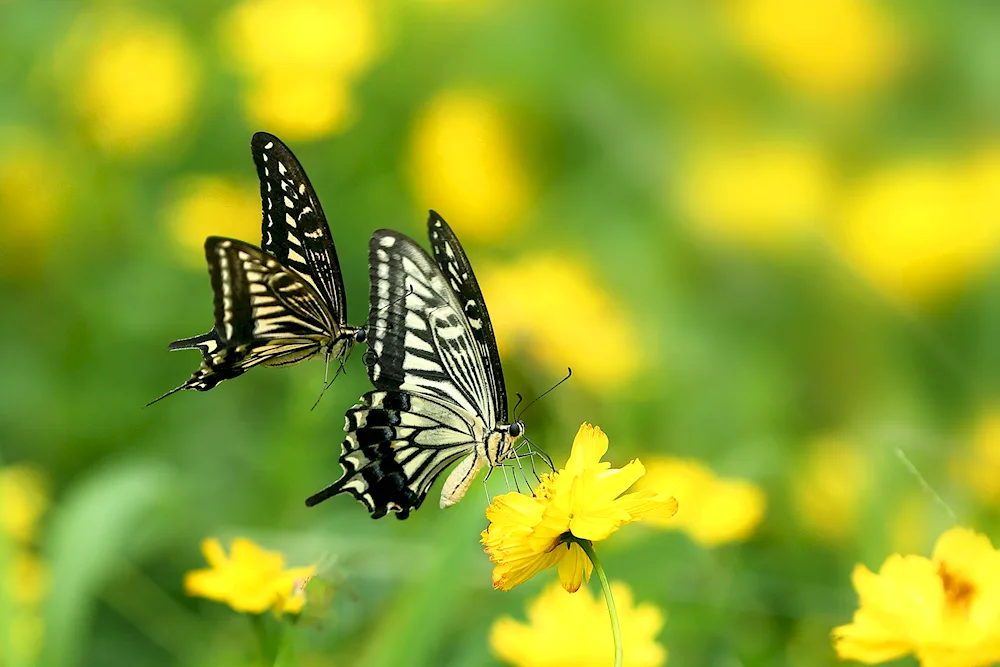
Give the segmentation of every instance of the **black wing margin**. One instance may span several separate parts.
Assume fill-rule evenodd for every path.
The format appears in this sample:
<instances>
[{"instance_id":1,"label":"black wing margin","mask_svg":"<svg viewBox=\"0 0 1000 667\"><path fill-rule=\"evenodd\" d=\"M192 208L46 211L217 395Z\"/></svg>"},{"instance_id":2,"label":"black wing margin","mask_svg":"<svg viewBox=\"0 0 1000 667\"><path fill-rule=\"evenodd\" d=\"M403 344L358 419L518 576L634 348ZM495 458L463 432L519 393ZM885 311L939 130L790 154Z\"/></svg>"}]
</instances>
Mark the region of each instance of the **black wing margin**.
<instances>
[{"instance_id":1,"label":"black wing margin","mask_svg":"<svg viewBox=\"0 0 1000 667\"><path fill-rule=\"evenodd\" d=\"M495 413L499 423L507 424L508 420L508 406L503 372L494 332L484 298L470 262L455 233L440 215L431 209L428 220L428 233L434 258L462 305L483 360L483 366L491 376L490 386L493 393Z\"/></svg>"},{"instance_id":2,"label":"black wing margin","mask_svg":"<svg viewBox=\"0 0 1000 667\"><path fill-rule=\"evenodd\" d=\"M257 132L252 136L251 149L259 178L262 207L262 249L277 258L284 266L293 268L312 283L327 301L340 327L346 324L346 298L340 266L330 229L319 200L302 166L288 147L275 136L265 132Z\"/></svg>"}]
</instances>

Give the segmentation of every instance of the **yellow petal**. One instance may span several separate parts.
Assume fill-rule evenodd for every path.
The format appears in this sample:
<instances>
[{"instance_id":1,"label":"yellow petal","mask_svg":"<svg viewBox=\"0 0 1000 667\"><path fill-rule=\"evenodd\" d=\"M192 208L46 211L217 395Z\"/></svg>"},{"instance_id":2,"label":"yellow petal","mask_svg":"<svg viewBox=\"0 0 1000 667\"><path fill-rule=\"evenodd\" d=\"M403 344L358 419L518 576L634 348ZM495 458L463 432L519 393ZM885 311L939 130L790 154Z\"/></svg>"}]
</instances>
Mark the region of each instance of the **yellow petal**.
<instances>
[{"instance_id":1,"label":"yellow petal","mask_svg":"<svg viewBox=\"0 0 1000 667\"><path fill-rule=\"evenodd\" d=\"M185 573L184 586L186 595L205 598L223 602L227 601L231 586L229 578L215 570L205 569Z\"/></svg>"},{"instance_id":2,"label":"yellow petal","mask_svg":"<svg viewBox=\"0 0 1000 667\"><path fill-rule=\"evenodd\" d=\"M284 558L280 553L272 552L263 549L251 540L244 538L236 538L231 542L230 553L233 562L247 565L262 571L279 571L283 569L285 564Z\"/></svg>"},{"instance_id":3,"label":"yellow petal","mask_svg":"<svg viewBox=\"0 0 1000 667\"><path fill-rule=\"evenodd\" d=\"M601 429L586 422L581 425L573 443L570 456L565 471L571 475L579 475L586 468L598 464L608 448L608 438Z\"/></svg>"},{"instance_id":4,"label":"yellow petal","mask_svg":"<svg viewBox=\"0 0 1000 667\"><path fill-rule=\"evenodd\" d=\"M870 664L885 662L899 658L910 652L912 647L893 633L880 626L859 612L853 623L835 628L832 633L835 651L841 660L854 660Z\"/></svg>"},{"instance_id":5,"label":"yellow petal","mask_svg":"<svg viewBox=\"0 0 1000 667\"><path fill-rule=\"evenodd\" d=\"M201 549L203 554L209 565L213 568L219 568L225 566L228 562L228 558L219 540L214 538L207 538L202 542Z\"/></svg>"},{"instance_id":6,"label":"yellow petal","mask_svg":"<svg viewBox=\"0 0 1000 667\"><path fill-rule=\"evenodd\" d=\"M638 480L645 475L645 466L637 459L632 461L621 469L604 471L597 476L593 491L595 495L601 498L614 499L626 491Z\"/></svg>"},{"instance_id":7,"label":"yellow petal","mask_svg":"<svg viewBox=\"0 0 1000 667\"><path fill-rule=\"evenodd\" d=\"M583 550L577 543L571 543L567 552L563 555L559 565L559 577L563 587L567 592L574 593L580 588L584 579L589 580L593 565ZM562 546L557 551L563 552Z\"/></svg>"},{"instance_id":8,"label":"yellow petal","mask_svg":"<svg viewBox=\"0 0 1000 667\"><path fill-rule=\"evenodd\" d=\"M493 570L493 584L496 589L503 590L509 590L515 586L525 582L539 572L555 565L565 554L560 548L552 551L534 555L517 561L509 561L498 564Z\"/></svg>"}]
</instances>

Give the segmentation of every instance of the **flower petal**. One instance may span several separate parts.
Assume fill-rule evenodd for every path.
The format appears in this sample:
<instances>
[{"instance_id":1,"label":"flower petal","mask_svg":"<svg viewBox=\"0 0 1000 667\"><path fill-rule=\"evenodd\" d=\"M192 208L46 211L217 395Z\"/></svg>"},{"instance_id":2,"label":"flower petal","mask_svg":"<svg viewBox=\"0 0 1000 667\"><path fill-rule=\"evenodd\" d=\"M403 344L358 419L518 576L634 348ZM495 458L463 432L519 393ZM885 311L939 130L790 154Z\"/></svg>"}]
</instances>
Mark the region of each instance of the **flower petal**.
<instances>
[{"instance_id":1,"label":"flower petal","mask_svg":"<svg viewBox=\"0 0 1000 667\"><path fill-rule=\"evenodd\" d=\"M573 443L570 456L565 469L570 475L579 475L585 468L597 465L608 449L608 438L600 428L584 422L578 431Z\"/></svg>"},{"instance_id":2,"label":"flower petal","mask_svg":"<svg viewBox=\"0 0 1000 667\"><path fill-rule=\"evenodd\" d=\"M579 544L569 543L568 550L563 556L559 565L559 577L563 587L567 592L574 593L579 589L584 579L589 580L593 566L590 560ZM557 551L563 551L561 546Z\"/></svg>"},{"instance_id":3,"label":"flower petal","mask_svg":"<svg viewBox=\"0 0 1000 667\"><path fill-rule=\"evenodd\" d=\"M203 554L209 565L213 568L223 567L229 560L219 540L215 538L207 538L202 541L201 548Z\"/></svg>"}]
</instances>

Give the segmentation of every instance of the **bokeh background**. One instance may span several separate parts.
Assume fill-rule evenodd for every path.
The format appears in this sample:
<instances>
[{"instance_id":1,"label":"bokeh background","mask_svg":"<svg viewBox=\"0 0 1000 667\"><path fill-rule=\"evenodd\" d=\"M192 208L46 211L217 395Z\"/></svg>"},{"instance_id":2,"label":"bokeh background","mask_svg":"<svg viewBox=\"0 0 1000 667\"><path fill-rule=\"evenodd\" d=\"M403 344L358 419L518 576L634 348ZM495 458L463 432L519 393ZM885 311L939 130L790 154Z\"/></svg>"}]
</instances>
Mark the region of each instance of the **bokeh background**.
<instances>
[{"instance_id":1,"label":"bokeh background","mask_svg":"<svg viewBox=\"0 0 1000 667\"><path fill-rule=\"evenodd\" d=\"M247 536L296 565L316 563L322 580L296 627L296 665L497 665L489 629L502 615L524 620L526 606L555 575L548 572L509 593L494 592L479 541L485 498L478 482L460 506L441 512L433 498L407 521L373 520L347 496L306 511L302 499L336 478L344 412L367 387L360 353L314 411L323 363L256 371L205 394L186 392L143 410L144 403L189 377L199 355L166 352L166 343L211 327L211 294L200 245L208 234L260 239L258 188L248 146L253 130L271 130L293 147L319 192L337 243L354 324L366 318L366 238L387 226L424 240L425 211L432 206L455 226L476 268L497 330L510 391L535 396L573 367L575 376L525 415L532 438L561 463L581 422L598 423L611 437L610 461L644 460L652 483L676 490L682 509L672 523L635 525L600 546L608 573L666 618L658 639L679 665L834 665L828 632L857 606L848 575L858 561L874 569L891 552L928 554L936 535L957 522L997 536L1000 478L1000 10L991 2L934 3L856 0L689 0L606 3L417 0L184 0L172 2L6 0L0 3L0 473L1 554L0 664L66 666L255 665L253 638L245 618L220 604L185 596L183 573L203 566L202 538Z\"/></svg>"}]
</instances>

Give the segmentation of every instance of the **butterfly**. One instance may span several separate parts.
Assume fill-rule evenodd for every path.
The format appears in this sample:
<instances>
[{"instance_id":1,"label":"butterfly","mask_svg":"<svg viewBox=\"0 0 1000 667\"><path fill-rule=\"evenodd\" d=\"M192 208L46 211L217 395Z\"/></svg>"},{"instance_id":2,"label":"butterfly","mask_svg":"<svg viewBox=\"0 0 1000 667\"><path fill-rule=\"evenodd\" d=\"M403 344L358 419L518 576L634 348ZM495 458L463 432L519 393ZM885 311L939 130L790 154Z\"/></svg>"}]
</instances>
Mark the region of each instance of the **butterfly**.
<instances>
[{"instance_id":1,"label":"butterfly","mask_svg":"<svg viewBox=\"0 0 1000 667\"><path fill-rule=\"evenodd\" d=\"M205 243L205 254L214 295L214 329L204 334L171 342L168 350L199 349L203 358L200 368L184 383L154 400L151 404L183 389L208 391L224 380L233 379L256 365L289 366L324 352L327 363L333 358L343 363L355 343L366 341L366 329L346 324L346 298L339 264L331 233L317 196L302 167L288 147L272 134L257 132L251 140L251 150L258 173L263 212L262 227L262 248L231 238L209 237Z\"/></svg>"},{"instance_id":2,"label":"butterfly","mask_svg":"<svg viewBox=\"0 0 1000 667\"><path fill-rule=\"evenodd\" d=\"M446 507L459 502L482 467L496 467L515 454L526 427L519 419L510 424L503 373L493 329L483 296L468 259L452 229L432 210L427 224L434 260L412 239L391 230L379 230L372 235L369 246L371 330L369 376L375 388L346 413L345 438L339 460L344 470L341 478L305 501L310 507L338 494L348 492L365 505L374 519L393 511L402 520L421 505L435 479L452 464L459 462L444 483L439 506Z\"/></svg>"}]
</instances>

